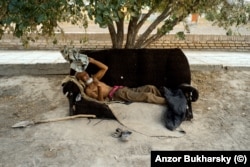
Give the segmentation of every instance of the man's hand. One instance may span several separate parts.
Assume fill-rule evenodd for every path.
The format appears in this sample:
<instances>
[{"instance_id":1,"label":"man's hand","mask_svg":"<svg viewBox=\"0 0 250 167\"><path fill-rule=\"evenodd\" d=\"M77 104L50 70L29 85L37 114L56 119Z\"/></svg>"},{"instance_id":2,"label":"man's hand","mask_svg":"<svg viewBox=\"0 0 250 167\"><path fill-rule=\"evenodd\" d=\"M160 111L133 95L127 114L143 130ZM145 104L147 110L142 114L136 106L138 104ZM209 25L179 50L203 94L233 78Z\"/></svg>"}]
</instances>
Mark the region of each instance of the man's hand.
<instances>
[{"instance_id":1,"label":"man's hand","mask_svg":"<svg viewBox=\"0 0 250 167\"><path fill-rule=\"evenodd\" d=\"M89 62L92 63L94 62L94 59L90 57L89 58Z\"/></svg>"},{"instance_id":2,"label":"man's hand","mask_svg":"<svg viewBox=\"0 0 250 167\"><path fill-rule=\"evenodd\" d=\"M97 73L92 76L96 78L99 80L103 79L102 78L105 74L108 69L108 67L106 65L99 61L94 59L94 58L89 57L89 63L96 65L99 69L100 67L100 69Z\"/></svg>"}]
</instances>

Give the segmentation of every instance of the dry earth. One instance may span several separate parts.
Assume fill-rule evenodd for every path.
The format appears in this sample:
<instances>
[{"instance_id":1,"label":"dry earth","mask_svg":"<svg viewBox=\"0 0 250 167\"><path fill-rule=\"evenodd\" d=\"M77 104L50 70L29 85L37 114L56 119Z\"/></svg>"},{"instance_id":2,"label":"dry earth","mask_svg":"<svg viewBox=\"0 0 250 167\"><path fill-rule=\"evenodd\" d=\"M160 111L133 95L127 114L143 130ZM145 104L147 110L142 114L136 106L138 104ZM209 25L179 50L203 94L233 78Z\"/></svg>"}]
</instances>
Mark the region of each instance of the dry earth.
<instances>
[{"instance_id":1,"label":"dry earth","mask_svg":"<svg viewBox=\"0 0 250 167\"><path fill-rule=\"evenodd\" d=\"M192 71L192 85L196 87L200 92L200 99L193 104L194 119L190 122L184 122L182 125L186 132L186 136L179 138L150 137L137 133L133 133L129 142L122 142L110 135L117 127L123 128L119 123L114 120L104 120L94 119L90 120L83 118L67 121L41 124L21 129L12 129L11 126L16 123L23 120L36 120L61 117L67 115L68 109L68 103L66 97L63 96L60 85L62 79L66 76L4 76L0 77L0 153L0 167L58 166L63 167L74 166L78 167L87 166L118 166L122 167L133 166L137 166L141 167L150 166L150 150L250 150L250 108L249 104L250 94L250 71L223 71Z\"/></svg>"}]
</instances>

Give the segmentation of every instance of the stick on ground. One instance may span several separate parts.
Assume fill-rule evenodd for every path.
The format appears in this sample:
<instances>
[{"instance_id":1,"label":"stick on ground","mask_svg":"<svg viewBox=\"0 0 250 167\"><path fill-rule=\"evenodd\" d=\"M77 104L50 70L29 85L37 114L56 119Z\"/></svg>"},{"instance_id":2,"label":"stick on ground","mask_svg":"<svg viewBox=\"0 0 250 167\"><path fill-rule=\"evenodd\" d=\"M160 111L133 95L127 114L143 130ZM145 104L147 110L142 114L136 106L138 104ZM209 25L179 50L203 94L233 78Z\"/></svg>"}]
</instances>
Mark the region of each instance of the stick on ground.
<instances>
[{"instance_id":1,"label":"stick on ground","mask_svg":"<svg viewBox=\"0 0 250 167\"><path fill-rule=\"evenodd\" d=\"M81 114L79 115L70 116L58 118L45 120L33 121L25 120L27 121L22 121L13 125L12 128L25 128L25 127L37 124L45 123L54 122L69 120L70 120L78 118L96 118L96 116L95 115Z\"/></svg>"}]
</instances>

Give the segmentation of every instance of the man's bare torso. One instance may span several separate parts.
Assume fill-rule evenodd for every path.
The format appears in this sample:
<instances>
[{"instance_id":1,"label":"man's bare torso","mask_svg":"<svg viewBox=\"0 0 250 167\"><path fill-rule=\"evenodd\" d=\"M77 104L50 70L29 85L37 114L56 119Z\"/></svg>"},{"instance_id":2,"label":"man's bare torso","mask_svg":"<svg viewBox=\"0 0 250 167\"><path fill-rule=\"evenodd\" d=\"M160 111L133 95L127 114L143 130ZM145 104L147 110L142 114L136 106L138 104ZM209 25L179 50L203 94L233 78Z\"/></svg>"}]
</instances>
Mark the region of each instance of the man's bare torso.
<instances>
[{"instance_id":1,"label":"man's bare torso","mask_svg":"<svg viewBox=\"0 0 250 167\"><path fill-rule=\"evenodd\" d=\"M101 93L103 100L104 99L108 97L109 93L112 89L113 88L104 83L96 79L94 79L94 81L85 88L85 91L87 95L93 98L98 99L99 94L98 95L98 92L100 90L101 92L99 92L100 94ZM98 88L99 86L99 90L98 91Z\"/></svg>"}]
</instances>

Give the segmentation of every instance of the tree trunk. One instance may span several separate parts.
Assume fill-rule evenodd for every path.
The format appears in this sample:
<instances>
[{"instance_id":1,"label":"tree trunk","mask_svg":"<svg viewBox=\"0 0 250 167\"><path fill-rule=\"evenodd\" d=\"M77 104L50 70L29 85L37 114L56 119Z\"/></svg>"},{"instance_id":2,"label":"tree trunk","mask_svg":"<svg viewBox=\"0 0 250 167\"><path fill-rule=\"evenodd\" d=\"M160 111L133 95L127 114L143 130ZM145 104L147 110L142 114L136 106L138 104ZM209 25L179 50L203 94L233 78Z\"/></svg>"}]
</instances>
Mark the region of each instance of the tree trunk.
<instances>
[{"instance_id":1,"label":"tree trunk","mask_svg":"<svg viewBox=\"0 0 250 167\"><path fill-rule=\"evenodd\" d=\"M117 38L116 40L117 36L116 38L116 32L113 24L114 23L108 25L108 27L109 33L111 38L112 44L112 48L116 48L116 46L117 42L116 44Z\"/></svg>"},{"instance_id":2,"label":"tree trunk","mask_svg":"<svg viewBox=\"0 0 250 167\"><path fill-rule=\"evenodd\" d=\"M150 15L155 11L156 7L152 9L145 15L140 19L140 16L136 17L132 17L129 23L128 28L127 37L126 41L125 48L129 49L130 48L144 48L146 47L156 40L157 40L163 36L164 34L158 34L151 35L152 31L163 21L168 17L173 10L175 10L174 8L169 6L169 8L166 8L153 22L147 29L144 33L139 35L138 37L138 33L140 29ZM121 48L123 47L124 33L124 18L120 20L118 21L120 22L116 22L116 26L117 30L115 30L115 26L113 23L109 25L109 30L111 37L113 46L111 47L116 48Z\"/></svg>"},{"instance_id":3,"label":"tree trunk","mask_svg":"<svg viewBox=\"0 0 250 167\"><path fill-rule=\"evenodd\" d=\"M125 48L134 48L134 44L136 39L137 34L136 27L138 19L139 18L131 18L131 19L128 26L127 38Z\"/></svg>"},{"instance_id":4,"label":"tree trunk","mask_svg":"<svg viewBox=\"0 0 250 167\"><path fill-rule=\"evenodd\" d=\"M135 45L136 39L138 35L138 33L140 29L147 19L147 17L148 19L153 12L155 10L154 9L150 10L146 15L144 15L140 20L139 17L135 17L131 18L130 22L129 23L127 36L127 40L126 43L125 48L135 48Z\"/></svg>"},{"instance_id":5,"label":"tree trunk","mask_svg":"<svg viewBox=\"0 0 250 167\"><path fill-rule=\"evenodd\" d=\"M117 47L115 48L122 48L123 47L124 33L124 18L123 18L118 21L120 22L116 22L117 28Z\"/></svg>"},{"instance_id":6,"label":"tree trunk","mask_svg":"<svg viewBox=\"0 0 250 167\"><path fill-rule=\"evenodd\" d=\"M124 33L124 19L120 19L119 22L116 22L116 28L115 30L115 25L112 23L108 25L108 27L112 43L112 47L113 49L117 48L121 48L123 47Z\"/></svg>"}]
</instances>

